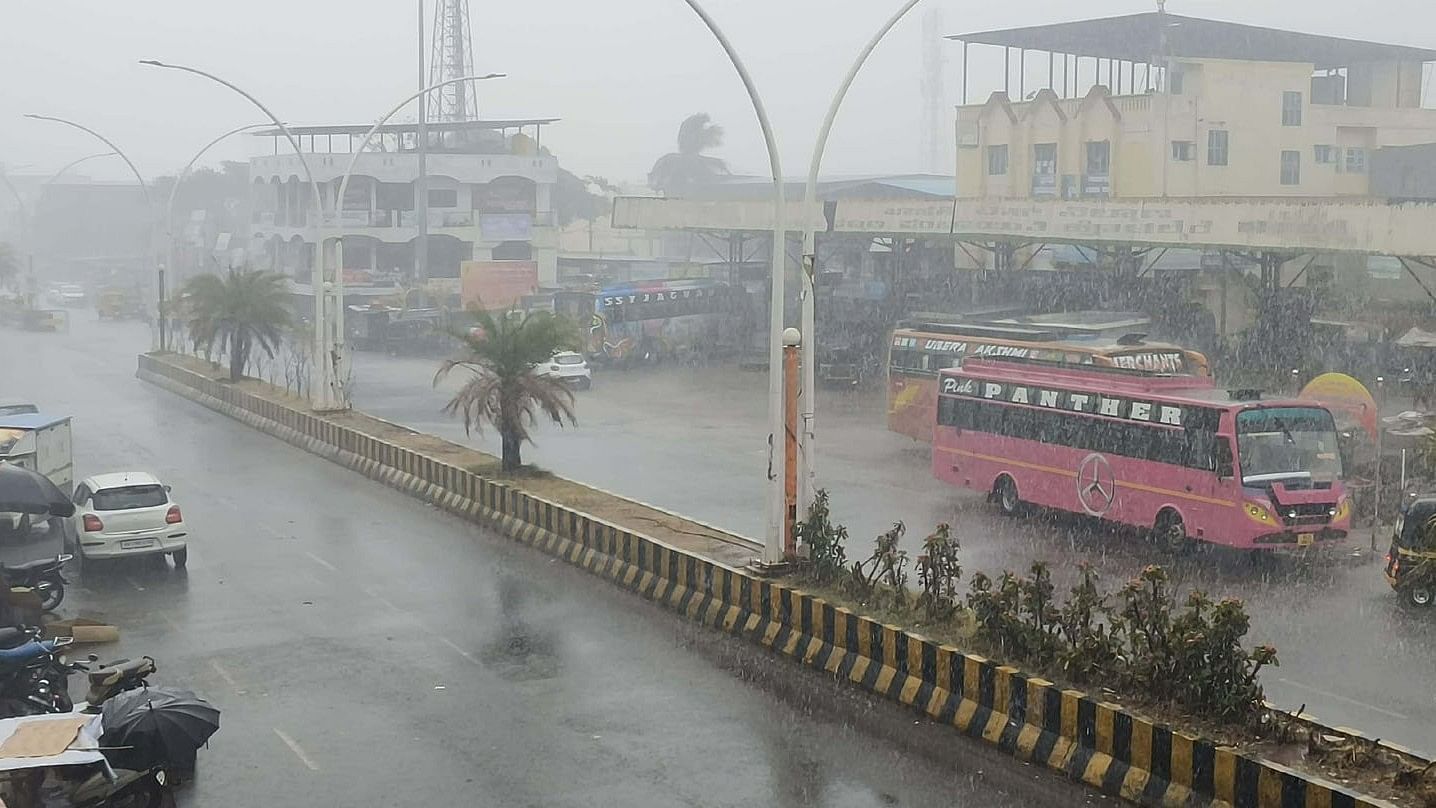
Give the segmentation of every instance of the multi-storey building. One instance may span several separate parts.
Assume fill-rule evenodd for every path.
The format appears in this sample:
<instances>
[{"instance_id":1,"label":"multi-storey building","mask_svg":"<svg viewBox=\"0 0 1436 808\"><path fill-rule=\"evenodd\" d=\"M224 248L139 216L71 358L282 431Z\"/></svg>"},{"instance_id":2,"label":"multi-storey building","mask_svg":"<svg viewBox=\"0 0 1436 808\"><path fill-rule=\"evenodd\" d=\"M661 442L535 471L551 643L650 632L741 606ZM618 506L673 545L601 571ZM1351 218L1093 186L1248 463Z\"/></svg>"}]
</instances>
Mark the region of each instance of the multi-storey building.
<instances>
[{"instance_id":1,"label":"multi-storey building","mask_svg":"<svg viewBox=\"0 0 1436 808\"><path fill-rule=\"evenodd\" d=\"M1436 141L1436 110L1422 107L1430 94L1427 65L1436 60L1436 50L1318 36L1156 12L958 36L967 66L971 44L1001 48L1007 68L1000 90L957 109L958 194L960 198L1364 197L1372 195L1368 174L1376 150Z\"/></svg>"},{"instance_id":2,"label":"multi-storey building","mask_svg":"<svg viewBox=\"0 0 1436 808\"><path fill-rule=\"evenodd\" d=\"M416 123L385 124L357 160L338 216L343 232L345 282L355 285L413 282L420 226L417 211L427 208L427 276L432 279L457 279L464 261L517 261L534 263L540 285L552 285L556 280L557 232L551 196L558 176L558 161L541 149L541 128L556 119L529 119L428 123L426 206L420 198L418 137ZM273 267L292 275L300 285L309 283L319 217L303 167L281 131L269 130L257 133L274 141L273 154L250 159L252 246ZM322 209L333 212L340 181L369 125L291 127L323 197Z\"/></svg>"}]
</instances>

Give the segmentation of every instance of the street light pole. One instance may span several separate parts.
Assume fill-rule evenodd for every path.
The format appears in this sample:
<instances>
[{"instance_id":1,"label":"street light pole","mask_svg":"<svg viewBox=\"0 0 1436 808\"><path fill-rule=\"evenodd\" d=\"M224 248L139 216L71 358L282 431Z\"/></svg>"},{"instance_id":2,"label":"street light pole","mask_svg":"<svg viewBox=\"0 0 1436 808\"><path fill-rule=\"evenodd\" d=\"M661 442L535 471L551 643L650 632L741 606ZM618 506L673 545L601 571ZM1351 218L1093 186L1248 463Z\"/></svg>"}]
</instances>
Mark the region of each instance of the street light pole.
<instances>
[{"instance_id":1,"label":"street light pole","mask_svg":"<svg viewBox=\"0 0 1436 808\"><path fill-rule=\"evenodd\" d=\"M920 0L906 0L864 46L836 91L817 136L807 176L802 214L803 220L803 253L800 331L803 337L801 348L801 367L802 381L798 462L800 466L798 512L805 515L813 500L816 479L815 432L816 395L815 390L815 352L817 343L815 325L815 277L817 269L816 236L812 215L819 172L827 141L841 105L854 79L874 49L887 34Z\"/></svg>"},{"instance_id":2,"label":"street light pole","mask_svg":"<svg viewBox=\"0 0 1436 808\"><path fill-rule=\"evenodd\" d=\"M428 218L427 152L428 140L427 117L427 97L418 106L417 128L418 174L416 185L415 211L417 228L417 238L415 244L414 285L422 288L428 281ZM418 23L417 40L418 84L421 96L427 80L425 68L424 9L426 0L418 0Z\"/></svg>"},{"instance_id":3,"label":"street light pole","mask_svg":"<svg viewBox=\"0 0 1436 808\"><path fill-rule=\"evenodd\" d=\"M176 176L167 198L165 210L165 222L167 242L167 269L174 274L173 279L178 284L181 280L176 265L176 241L173 231L173 209L179 186L188 175L196 162L213 147L229 137L239 133L270 125L264 122L236 127L215 138L209 142L195 154ZM162 339L161 350L166 350L167 346ZM169 312L161 312L162 321Z\"/></svg>"},{"instance_id":4,"label":"street light pole","mask_svg":"<svg viewBox=\"0 0 1436 808\"><path fill-rule=\"evenodd\" d=\"M459 82L488 80L507 76L501 73L491 73L480 76L463 76L439 82L423 88L397 104L376 122L366 133L352 154L339 183L335 206L337 234L335 248L335 258L336 270L334 286L338 302L333 327L336 341L342 346L346 335L344 326L343 241L345 226L343 218L343 205L350 179L360 157L377 131L389 120L412 101L419 98L421 110L425 106L429 92ZM347 368L340 365L340 379L345 378ZM341 355L347 359L347 352L341 350Z\"/></svg>"},{"instance_id":5,"label":"street light pole","mask_svg":"<svg viewBox=\"0 0 1436 808\"><path fill-rule=\"evenodd\" d=\"M731 43L713 19L696 0L684 0L716 38L739 75L756 113L768 154L774 189L774 217L772 234L769 348L769 462L766 507L767 520L762 562L773 566L783 561L783 539L786 516L784 489L786 473L783 447L784 419L782 367L782 339L785 300L784 289L786 228L784 220L786 203L778 148L770 121L751 77Z\"/></svg>"},{"instance_id":6,"label":"street light pole","mask_svg":"<svg viewBox=\"0 0 1436 808\"><path fill-rule=\"evenodd\" d=\"M26 114L25 118L60 123L82 131L101 141L114 153L121 157L133 174L139 184L150 214L151 225L150 229L148 253L151 261L155 258L156 211L146 182L131 159L117 146L107 138L91 128L67 119L57 117L32 114ZM163 268L157 268L157 315L159 323L159 348L163 351L166 341L166 327L163 313L165 300L165 281Z\"/></svg>"},{"instance_id":7,"label":"street light pole","mask_svg":"<svg viewBox=\"0 0 1436 808\"><path fill-rule=\"evenodd\" d=\"M312 268L312 287L315 303L315 351L313 375L311 379L311 407L319 412L344 408L344 397L334 370L337 364L327 332L324 280L324 213L322 195L297 139L289 128L254 96L228 81L208 72L186 66L165 63L155 60L141 60L140 64L192 73L220 84L239 94L259 109L285 136L300 162L310 186L318 219L316 223L316 248Z\"/></svg>"}]
</instances>

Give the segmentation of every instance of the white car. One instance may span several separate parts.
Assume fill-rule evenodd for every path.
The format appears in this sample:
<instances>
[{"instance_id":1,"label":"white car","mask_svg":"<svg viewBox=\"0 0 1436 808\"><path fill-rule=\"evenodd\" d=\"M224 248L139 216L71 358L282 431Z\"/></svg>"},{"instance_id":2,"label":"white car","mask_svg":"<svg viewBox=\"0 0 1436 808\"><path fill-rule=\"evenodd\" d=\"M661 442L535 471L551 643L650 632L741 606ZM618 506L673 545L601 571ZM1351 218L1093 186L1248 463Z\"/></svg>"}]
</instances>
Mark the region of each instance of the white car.
<instances>
[{"instance_id":1,"label":"white car","mask_svg":"<svg viewBox=\"0 0 1436 808\"><path fill-rule=\"evenodd\" d=\"M165 554L170 556L176 568L184 568L187 561L187 529L180 507L169 497L170 487L146 472L117 472L97 475L81 480L72 498L77 507L73 518L81 556L86 559L106 559L142 555Z\"/></svg>"},{"instance_id":2,"label":"white car","mask_svg":"<svg viewBox=\"0 0 1436 808\"><path fill-rule=\"evenodd\" d=\"M87 295L85 288L77 284L70 284L59 284L56 289L56 296L61 305L71 307L82 306L86 303Z\"/></svg>"},{"instance_id":3,"label":"white car","mask_svg":"<svg viewBox=\"0 0 1436 808\"><path fill-rule=\"evenodd\" d=\"M569 384L582 389L590 389L592 382L591 371L585 359L581 354L569 351L555 353L547 365L540 365L538 371L543 375L555 377Z\"/></svg>"}]
</instances>

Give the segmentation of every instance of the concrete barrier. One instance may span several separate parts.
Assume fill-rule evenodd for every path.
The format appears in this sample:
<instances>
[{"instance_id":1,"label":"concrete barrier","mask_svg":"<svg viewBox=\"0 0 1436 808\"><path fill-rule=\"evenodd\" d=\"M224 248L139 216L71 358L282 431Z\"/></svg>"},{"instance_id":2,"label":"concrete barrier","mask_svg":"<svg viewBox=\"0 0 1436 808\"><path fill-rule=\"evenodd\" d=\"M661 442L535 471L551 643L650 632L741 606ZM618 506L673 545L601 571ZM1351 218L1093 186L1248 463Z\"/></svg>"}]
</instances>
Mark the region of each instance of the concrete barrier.
<instances>
[{"instance_id":1,"label":"concrete barrier","mask_svg":"<svg viewBox=\"0 0 1436 808\"><path fill-rule=\"evenodd\" d=\"M701 623L750 639L775 651L905 705L971 736L1130 802L1153 806L1222 804L1263 808L1347 808L1391 805L1312 776L1173 729L1116 706L851 611L781 583L762 579L460 468L363 433L325 417L279 404L149 355L139 357L138 377L463 517L492 526L516 540L584 568Z\"/></svg>"}]
</instances>

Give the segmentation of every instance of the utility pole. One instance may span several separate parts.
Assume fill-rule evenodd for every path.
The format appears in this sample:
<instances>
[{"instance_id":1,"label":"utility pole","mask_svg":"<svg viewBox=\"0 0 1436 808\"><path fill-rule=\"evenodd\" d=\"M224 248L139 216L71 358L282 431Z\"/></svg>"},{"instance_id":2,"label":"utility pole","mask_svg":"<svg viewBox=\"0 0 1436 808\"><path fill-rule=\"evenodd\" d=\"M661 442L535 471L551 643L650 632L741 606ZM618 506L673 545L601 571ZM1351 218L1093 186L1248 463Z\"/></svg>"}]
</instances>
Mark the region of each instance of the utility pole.
<instances>
[{"instance_id":1,"label":"utility pole","mask_svg":"<svg viewBox=\"0 0 1436 808\"><path fill-rule=\"evenodd\" d=\"M416 183L415 211L417 220L418 234L415 245L414 282L417 287L428 283L428 233L427 132L427 99L421 98L418 107L417 139L418 159L418 177ZM418 0L418 31L417 36L418 90L423 91L428 85L425 66L424 27L424 10L425 0Z\"/></svg>"}]
</instances>

